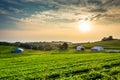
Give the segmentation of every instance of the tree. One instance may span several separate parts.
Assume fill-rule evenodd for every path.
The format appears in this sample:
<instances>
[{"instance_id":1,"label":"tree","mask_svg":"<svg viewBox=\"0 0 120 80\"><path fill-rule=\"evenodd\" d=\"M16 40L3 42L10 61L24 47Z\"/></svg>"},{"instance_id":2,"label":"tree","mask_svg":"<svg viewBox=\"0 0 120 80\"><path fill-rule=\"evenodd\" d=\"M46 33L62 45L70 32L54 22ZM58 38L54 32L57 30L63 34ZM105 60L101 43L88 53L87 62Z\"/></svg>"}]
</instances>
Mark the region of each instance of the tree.
<instances>
[{"instance_id":1,"label":"tree","mask_svg":"<svg viewBox=\"0 0 120 80\"><path fill-rule=\"evenodd\" d=\"M114 37L110 36L109 35L108 40L113 40L113 38Z\"/></svg>"},{"instance_id":2,"label":"tree","mask_svg":"<svg viewBox=\"0 0 120 80\"><path fill-rule=\"evenodd\" d=\"M113 37L114 36L107 36L109 37L105 37L101 40L104 41L114 40Z\"/></svg>"},{"instance_id":3,"label":"tree","mask_svg":"<svg viewBox=\"0 0 120 80\"><path fill-rule=\"evenodd\" d=\"M68 44L67 43L63 43L63 45L62 45L64 50L67 50L68 48Z\"/></svg>"},{"instance_id":4,"label":"tree","mask_svg":"<svg viewBox=\"0 0 120 80\"><path fill-rule=\"evenodd\" d=\"M61 45L59 47L60 50L67 50L68 48L68 44L66 42Z\"/></svg>"},{"instance_id":5,"label":"tree","mask_svg":"<svg viewBox=\"0 0 120 80\"><path fill-rule=\"evenodd\" d=\"M106 41L106 37L105 37L100 41Z\"/></svg>"},{"instance_id":6,"label":"tree","mask_svg":"<svg viewBox=\"0 0 120 80\"><path fill-rule=\"evenodd\" d=\"M49 44L45 44L44 47L44 51L48 51L52 50L52 46Z\"/></svg>"}]
</instances>

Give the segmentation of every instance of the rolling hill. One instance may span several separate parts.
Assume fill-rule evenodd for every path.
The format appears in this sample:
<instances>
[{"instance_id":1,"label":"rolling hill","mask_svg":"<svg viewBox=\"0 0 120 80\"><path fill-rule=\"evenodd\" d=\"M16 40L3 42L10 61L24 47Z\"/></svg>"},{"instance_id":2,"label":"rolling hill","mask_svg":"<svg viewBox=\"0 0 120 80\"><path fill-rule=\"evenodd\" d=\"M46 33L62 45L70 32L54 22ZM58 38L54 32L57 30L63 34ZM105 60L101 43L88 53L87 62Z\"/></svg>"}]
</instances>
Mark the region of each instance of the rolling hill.
<instances>
[{"instance_id":1,"label":"rolling hill","mask_svg":"<svg viewBox=\"0 0 120 80\"><path fill-rule=\"evenodd\" d=\"M120 49L120 40L110 40L108 41L101 41L89 43L82 43L81 45L85 46L86 48L90 48L94 46L102 46L106 49Z\"/></svg>"}]
</instances>

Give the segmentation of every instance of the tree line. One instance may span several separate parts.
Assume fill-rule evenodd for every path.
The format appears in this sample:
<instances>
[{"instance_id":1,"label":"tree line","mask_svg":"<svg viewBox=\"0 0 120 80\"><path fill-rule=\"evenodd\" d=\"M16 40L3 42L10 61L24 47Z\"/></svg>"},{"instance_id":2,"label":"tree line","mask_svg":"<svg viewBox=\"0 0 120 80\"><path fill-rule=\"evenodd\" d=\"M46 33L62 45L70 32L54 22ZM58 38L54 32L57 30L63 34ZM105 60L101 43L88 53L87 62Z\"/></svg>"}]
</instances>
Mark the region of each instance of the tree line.
<instances>
[{"instance_id":1,"label":"tree line","mask_svg":"<svg viewBox=\"0 0 120 80\"><path fill-rule=\"evenodd\" d=\"M38 50L45 51L49 51L55 49L63 50L67 50L68 48L68 43L66 42L62 42L55 44L57 43L51 42L31 42L25 43L17 42L13 43L5 42L0 42L0 45L3 46L12 46L19 47L27 49Z\"/></svg>"},{"instance_id":2,"label":"tree line","mask_svg":"<svg viewBox=\"0 0 120 80\"><path fill-rule=\"evenodd\" d=\"M79 44L80 46L80 43L74 44L76 43L73 44L74 43L68 42L59 41L57 42L53 41L51 42L25 42L27 43L17 42L12 43L6 42L0 42L0 46L12 46L19 47L27 49L38 50L44 51L57 50L55 49L60 50L67 50L69 47L70 49L70 47L75 49ZM100 40L102 41L116 40L118 39L114 39L113 36L107 36L109 37L105 37ZM71 43L72 45L72 47L71 47Z\"/></svg>"}]
</instances>

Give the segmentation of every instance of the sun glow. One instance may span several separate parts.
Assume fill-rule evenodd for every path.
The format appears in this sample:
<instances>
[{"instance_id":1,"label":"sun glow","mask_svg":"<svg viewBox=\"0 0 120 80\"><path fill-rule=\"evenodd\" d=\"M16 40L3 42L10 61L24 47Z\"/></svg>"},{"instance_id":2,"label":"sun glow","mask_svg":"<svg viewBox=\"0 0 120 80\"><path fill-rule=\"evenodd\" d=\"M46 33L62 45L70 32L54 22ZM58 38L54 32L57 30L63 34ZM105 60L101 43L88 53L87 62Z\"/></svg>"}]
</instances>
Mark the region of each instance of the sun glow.
<instances>
[{"instance_id":1,"label":"sun glow","mask_svg":"<svg viewBox=\"0 0 120 80\"><path fill-rule=\"evenodd\" d=\"M89 21L80 21L79 24L79 30L85 32L87 32L91 30L91 22Z\"/></svg>"}]
</instances>

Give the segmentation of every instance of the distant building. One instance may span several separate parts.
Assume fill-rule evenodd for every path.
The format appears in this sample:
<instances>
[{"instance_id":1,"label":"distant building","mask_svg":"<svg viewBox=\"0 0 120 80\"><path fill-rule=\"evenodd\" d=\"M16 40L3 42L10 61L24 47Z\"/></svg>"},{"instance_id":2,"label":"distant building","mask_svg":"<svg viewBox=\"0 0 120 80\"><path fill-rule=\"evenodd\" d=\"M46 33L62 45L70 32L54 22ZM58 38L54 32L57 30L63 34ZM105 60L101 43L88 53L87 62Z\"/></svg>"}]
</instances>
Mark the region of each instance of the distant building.
<instances>
[{"instance_id":1,"label":"distant building","mask_svg":"<svg viewBox=\"0 0 120 80\"><path fill-rule=\"evenodd\" d=\"M84 51L85 49L85 47L81 46L77 46L76 49L78 51Z\"/></svg>"},{"instance_id":2,"label":"distant building","mask_svg":"<svg viewBox=\"0 0 120 80\"><path fill-rule=\"evenodd\" d=\"M21 48L17 48L12 51L14 53L21 53L25 50Z\"/></svg>"},{"instance_id":3,"label":"distant building","mask_svg":"<svg viewBox=\"0 0 120 80\"><path fill-rule=\"evenodd\" d=\"M91 48L91 51L95 51L93 52L98 51L103 51L105 49L101 46L95 46Z\"/></svg>"}]
</instances>

